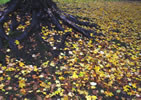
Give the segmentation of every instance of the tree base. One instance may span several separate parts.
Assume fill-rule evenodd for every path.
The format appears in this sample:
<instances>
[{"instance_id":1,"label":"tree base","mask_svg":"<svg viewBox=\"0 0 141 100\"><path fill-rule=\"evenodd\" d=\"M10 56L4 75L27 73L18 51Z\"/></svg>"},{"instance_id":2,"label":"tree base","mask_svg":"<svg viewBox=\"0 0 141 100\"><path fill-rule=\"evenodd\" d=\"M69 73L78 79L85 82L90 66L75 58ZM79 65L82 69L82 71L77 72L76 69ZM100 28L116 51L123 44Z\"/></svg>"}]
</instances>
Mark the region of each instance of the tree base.
<instances>
[{"instance_id":1,"label":"tree base","mask_svg":"<svg viewBox=\"0 0 141 100\"><path fill-rule=\"evenodd\" d=\"M64 42L65 42L67 37L70 36L70 35L72 31L68 32L65 32L65 28L62 26L66 26L70 28L75 32L79 32L80 33L84 36L88 38L94 38L90 36L90 32L91 33L96 36L97 35L104 35L102 34L98 34L91 30L87 30L81 27L80 26L80 25L85 26L94 27L98 27L98 25L88 22L83 22L78 20L78 18L71 15L67 14L60 10L52 0L9 0L11 1L6 4L7 6L7 7L4 11L0 13L1 17L0 18L0 46L1 50L3 47L3 43L1 43L5 40L8 41L9 45L10 48L14 50L18 50L16 45L15 42L16 40L20 41L26 38L36 32L36 33L40 33L41 30L43 26L48 26L48 29L52 30L53 29L52 26L56 26L53 28L58 31L62 31L66 33L64 34L59 36L58 34L56 38L60 38L60 44L57 44L56 47L59 51L59 48L63 48L64 46ZM19 36L15 36L13 39L10 35L7 35L7 28L5 28L5 24L6 22L9 23L9 28L10 32L13 32L17 30L22 32ZM27 23L29 20L29 25L28 25L22 30L18 30L18 27L21 25L26 25L26 21ZM43 40L40 34L38 35L41 40L41 41L45 42L44 39ZM51 46L47 44L48 49L49 48L53 48ZM56 54L56 55L57 56L59 53Z\"/></svg>"}]
</instances>

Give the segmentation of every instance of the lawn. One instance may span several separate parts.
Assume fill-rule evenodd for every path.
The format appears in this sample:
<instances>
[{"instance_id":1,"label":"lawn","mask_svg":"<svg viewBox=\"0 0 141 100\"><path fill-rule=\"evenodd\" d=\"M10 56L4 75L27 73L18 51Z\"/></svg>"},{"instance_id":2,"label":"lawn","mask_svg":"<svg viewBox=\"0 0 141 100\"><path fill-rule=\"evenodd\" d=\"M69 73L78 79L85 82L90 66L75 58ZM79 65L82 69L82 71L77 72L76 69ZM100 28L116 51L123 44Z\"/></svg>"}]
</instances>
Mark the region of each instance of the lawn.
<instances>
[{"instance_id":1,"label":"lawn","mask_svg":"<svg viewBox=\"0 0 141 100\"><path fill-rule=\"evenodd\" d=\"M38 43L39 39L35 40L32 38L37 36L31 36L29 40L22 41L15 41L15 43L19 49L19 55L17 55L7 47L5 47L6 55L6 65L0 64L0 98L5 98L17 100L59 100L114 100L139 100L141 92L141 73L140 75L141 61L140 62L141 53L141 2L95 2L91 1L87 2L79 2L75 1L69 2L65 2L59 1L58 5L62 10L70 14L77 16L80 20L85 21L89 21L98 25L97 27L83 27L94 30L99 33L102 33L106 36L94 36L91 34L95 39L88 39L80 34L72 32L71 36L73 39L69 37L65 43L65 47L57 58L52 58L52 55L43 44ZM63 34L63 32L52 30L48 30L48 27L44 26L43 25L41 34L43 39L48 42L52 47L56 41L53 37L54 34ZM27 25L20 25L19 28L23 29ZM70 31L72 29L66 28L65 32ZM8 23L5 23L5 27L9 28ZM55 47L52 48L55 50ZM7 33L9 32L7 29Z\"/></svg>"},{"instance_id":2,"label":"lawn","mask_svg":"<svg viewBox=\"0 0 141 100\"><path fill-rule=\"evenodd\" d=\"M0 0L0 4L3 4L9 1L10 0Z\"/></svg>"}]
</instances>

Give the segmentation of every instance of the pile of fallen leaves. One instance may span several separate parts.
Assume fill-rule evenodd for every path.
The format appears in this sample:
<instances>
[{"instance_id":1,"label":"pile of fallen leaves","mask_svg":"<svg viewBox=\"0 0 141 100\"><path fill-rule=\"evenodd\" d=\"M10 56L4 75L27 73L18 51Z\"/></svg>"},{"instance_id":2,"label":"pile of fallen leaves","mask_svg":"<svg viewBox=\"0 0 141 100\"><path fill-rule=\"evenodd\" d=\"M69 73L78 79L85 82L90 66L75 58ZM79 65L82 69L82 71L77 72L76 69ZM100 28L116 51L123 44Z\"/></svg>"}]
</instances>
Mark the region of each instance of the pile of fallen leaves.
<instances>
[{"instance_id":1,"label":"pile of fallen leaves","mask_svg":"<svg viewBox=\"0 0 141 100\"><path fill-rule=\"evenodd\" d=\"M141 89L140 85L141 77L140 73L141 63L140 61L141 53L141 3L139 2L103 2L105 3L97 2L84 4L70 4L66 4L61 8L67 12L78 16L89 17L93 23L99 24L100 29L93 29L100 33L105 34L105 37L101 36L96 36L90 35L96 38L92 39L88 39L82 36L78 33L74 33L69 28L64 31L67 32L72 32L71 37L67 38L67 42L65 42L65 47L62 51L59 56L53 59L46 61L39 66L35 65L28 65L24 61L13 58L6 54L6 66L0 64L0 98L7 98L15 100L23 99L24 100L43 100L50 100L54 98L56 100L79 100L83 100L87 99L88 100L114 99L121 100L129 99L135 100L141 97ZM53 37L54 34L64 34L62 31L58 32L54 30L50 31L47 27L43 26L42 31L42 37L45 41L50 43L54 50L57 48L53 45L57 42ZM19 41L15 41L16 45L21 45ZM23 28L25 26L19 26L19 28ZM10 52L10 49L7 49L7 52ZM34 57L37 55L33 55L33 59ZM88 29L91 27L87 27Z\"/></svg>"}]
</instances>

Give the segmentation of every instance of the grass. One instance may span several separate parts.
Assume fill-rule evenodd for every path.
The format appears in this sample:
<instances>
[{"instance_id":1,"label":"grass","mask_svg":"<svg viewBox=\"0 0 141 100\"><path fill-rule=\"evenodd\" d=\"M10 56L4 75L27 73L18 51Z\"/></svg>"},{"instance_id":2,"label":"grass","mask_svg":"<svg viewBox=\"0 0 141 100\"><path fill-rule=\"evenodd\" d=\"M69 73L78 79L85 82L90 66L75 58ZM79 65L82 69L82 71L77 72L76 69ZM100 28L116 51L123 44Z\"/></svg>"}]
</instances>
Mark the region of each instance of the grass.
<instances>
[{"instance_id":1,"label":"grass","mask_svg":"<svg viewBox=\"0 0 141 100\"><path fill-rule=\"evenodd\" d=\"M132 1L130 0L53 0L55 1L62 2L75 3L73 2L77 3L76 2L80 3L81 1L81 3L84 2L92 2L99 1L97 2L110 1ZM139 1L137 0L131 0L134 1Z\"/></svg>"},{"instance_id":2,"label":"grass","mask_svg":"<svg viewBox=\"0 0 141 100\"><path fill-rule=\"evenodd\" d=\"M3 4L9 1L10 0L0 0L0 4Z\"/></svg>"},{"instance_id":3,"label":"grass","mask_svg":"<svg viewBox=\"0 0 141 100\"><path fill-rule=\"evenodd\" d=\"M61 2L59 1L63 2L67 2L71 3L72 2L84 2L97 1L129 1L127 0L55 0L53 1L57 1ZM0 4L3 4L9 1L10 0L0 0Z\"/></svg>"}]
</instances>

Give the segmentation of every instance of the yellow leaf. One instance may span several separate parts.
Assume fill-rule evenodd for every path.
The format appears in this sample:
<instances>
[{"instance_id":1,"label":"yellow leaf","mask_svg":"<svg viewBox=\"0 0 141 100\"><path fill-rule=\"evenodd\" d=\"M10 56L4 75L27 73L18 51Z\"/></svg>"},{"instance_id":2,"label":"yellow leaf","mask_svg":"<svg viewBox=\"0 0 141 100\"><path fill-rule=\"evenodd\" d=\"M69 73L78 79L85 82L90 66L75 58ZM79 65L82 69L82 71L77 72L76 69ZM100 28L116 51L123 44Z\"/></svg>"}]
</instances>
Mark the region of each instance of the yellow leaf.
<instances>
[{"instance_id":1,"label":"yellow leaf","mask_svg":"<svg viewBox=\"0 0 141 100\"><path fill-rule=\"evenodd\" d=\"M98 53L99 49L100 48L96 49L92 52L95 54Z\"/></svg>"},{"instance_id":2,"label":"yellow leaf","mask_svg":"<svg viewBox=\"0 0 141 100\"><path fill-rule=\"evenodd\" d=\"M92 96L86 96L86 100L92 100L91 97Z\"/></svg>"},{"instance_id":3,"label":"yellow leaf","mask_svg":"<svg viewBox=\"0 0 141 100\"><path fill-rule=\"evenodd\" d=\"M52 61L50 64L50 66L55 66L55 63Z\"/></svg>"},{"instance_id":4,"label":"yellow leaf","mask_svg":"<svg viewBox=\"0 0 141 100\"><path fill-rule=\"evenodd\" d=\"M23 79L19 81L19 87L22 88L26 86L25 83L25 79L24 81Z\"/></svg>"},{"instance_id":5,"label":"yellow leaf","mask_svg":"<svg viewBox=\"0 0 141 100\"><path fill-rule=\"evenodd\" d=\"M72 91L78 91L74 88L72 88Z\"/></svg>"},{"instance_id":6,"label":"yellow leaf","mask_svg":"<svg viewBox=\"0 0 141 100\"><path fill-rule=\"evenodd\" d=\"M96 100L97 98L97 96L91 96L92 100Z\"/></svg>"},{"instance_id":7,"label":"yellow leaf","mask_svg":"<svg viewBox=\"0 0 141 100\"><path fill-rule=\"evenodd\" d=\"M95 66L95 68L94 68L97 73L100 69L100 67L99 66Z\"/></svg>"},{"instance_id":8,"label":"yellow leaf","mask_svg":"<svg viewBox=\"0 0 141 100\"><path fill-rule=\"evenodd\" d=\"M132 92L128 92L127 94L131 96L132 94L133 96Z\"/></svg>"},{"instance_id":9,"label":"yellow leaf","mask_svg":"<svg viewBox=\"0 0 141 100\"><path fill-rule=\"evenodd\" d=\"M39 70L38 69L37 66L34 66L34 70L35 72Z\"/></svg>"},{"instance_id":10,"label":"yellow leaf","mask_svg":"<svg viewBox=\"0 0 141 100\"><path fill-rule=\"evenodd\" d=\"M60 75L59 80L65 80L65 79L62 75L61 77Z\"/></svg>"},{"instance_id":11,"label":"yellow leaf","mask_svg":"<svg viewBox=\"0 0 141 100\"><path fill-rule=\"evenodd\" d=\"M43 67L47 67L49 62L50 61L47 61L42 64Z\"/></svg>"},{"instance_id":12,"label":"yellow leaf","mask_svg":"<svg viewBox=\"0 0 141 100\"><path fill-rule=\"evenodd\" d=\"M41 82L40 85L42 87L49 88L49 85L45 84L47 83Z\"/></svg>"},{"instance_id":13,"label":"yellow leaf","mask_svg":"<svg viewBox=\"0 0 141 100\"><path fill-rule=\"evenodd\" d=\"M77 76L76 72L73 72L72 78L76 79L77 77L78 79L78 74Z\"/></svg>"},{"instance_id":14,"label":"yellow leaf","mask_svg":"<svg viewBox=\"0 0 141 100\"><path fill-rule=\"evenodd\" d=\"M68 30L63 31L66 32L68 32Z\"/></svg>"},{"instance_id":15,"label":"yellow leaf","mask_svg":"<svg viewBox=\"0 0 141 100\"><path fill-rule=\"evenodd\" d=\"M0 85L0 89L3 89L4 85L3 83L1 84Z\"/></svg>"},{"instance_id":16,"label":"yellow leaf","mask_svg":"<svg viewBox=\"0 0 141 100\"><path fill-rule=\"evenodd\" d=\"M72 44L73 46L73 48L77 48L77 44Z\"/></svg>"},{"instance_id":17,"label":"yellow leaf","mask_svg":"<svg viewBox=\"0 0 141 100\"><path fill-rule=\"evenodd\" d=\"M24 66L24 64L25 63L21 62L19 64L20 67Z\"/></svg>"},{"instance_id":18,"label":"yellow leaf","mask_svg":"<svg viewBox=\"0 0 141 100\"><path fill-rule=\"evenodd\" d=\"M48 42L53 42L54 40L53 36L52 38L51 36L48 40Z\"/></svg>"},{"instance_id":19,"label":"yellow leaf","mask_svg":"<svg viewBox=\"0 0 141 100\"><path fill-rule=\"evenodd\" d=\"M130 86L126 85L123 87L123 91L127 92L128 91L129 91Z\"/></svg>"},{"instance_id":20,"label":"yellow leaf","mask_svg":"<svg viewBox=\"0 0 141 100\"><path fill-rule=\"evenodd\" d=\"M0 77L0 83L3 79L3 77Z\"/></svg>"},{"instance_id":21,"label":"yellow leaf","mask_svg":"<svg viewBox=\"0 0 141 100\"><path fill-rule=\"evenodd\" d=\"M67 30L70 32L72 32L72 29Z\"/></svg>"},{"instance_id":22,"label":"yellow leaf","mask_svg":"<svg viewBox=\"0 0 141 100\"><path fill-rule=\"evenodd\" d=\"M15 40L15 44L18 45L21 43L17 40Z\"/></svg>"},{"instance_id":23,"label":"yellow leaf","mask_svg":"<svg viewBox=\"0 0 141 100\"><path fill-rule=\"evenodd\" d=\"M42 39L46 40L45 39L47 38L43 36L42 35Z\"/></svg>"},{"instance_id":24,"label":"yellow leaf","mask_svg":"<svg viewBox=\"0 0 141 100\"><path fill-rule=\"evenodd\" d=\"M7 80L11 80L11 77L8 77Z\"/></svg>"},{"instance_id":25,"label":"yellow leaf","mask_svg":"<svg viewBox=\"0 0 141 100\"><path fill-rule=\"evenodd\" d=\"M79 38L79 35L77 34L75 34L75 38Z\"/></svg>"},{"instance_id":26,"label":"yellow leaf","mask_svg":"<svg viewBox=\"0 0 141 100\"><path fill-rule=\"evenodd\" d=\"M61 100L69 100L69 98L66 94Z\"/></svg>"},{"instance_id":27,"label":"yellow leaf","mask_svg":"<svg viewBox=\"0 0 141 100\"><path fill-rule=\"evenodd\" d=\"M91 89L95 89L96 87L95 86L91 86Z\"/></svg>"},{"instance_id":28,"label":"yellow leaf","mask_svg":"<svg viewBox=\"0 0 141 100\"><path fill-rule=\"evenodd\" d=\"M94 36L93 33L90 33L90 36L93 37Z\"/></svg>"},{"instance_id":29,"label":"yellow leaf","mask_svg":"<svg viewBox=\"0 0 141 100\"><path fill-rule=\"evenodd\" d=\"M111 65L109 63L105 66L107 67L111 67Z\"/></svg>"},{"instance_id":30,"label":"yellow leaf","mask_svg":"<svg viewBox=\"0 0 141 100\"><path fill-rule=\"evenodd\" d=\"M133 88L137 88L136 83L133 83L132 86Z\"/></svg>"},{"instance_id":31,"label":"yellow leaf","mask_svg":"<svg viewBox=\"0 0 141 100\"><path fill-rule=\"evenodd\" d=\"M113 93L109 91L105 91L104 93L106 96L110 96L110 97L114 95Z\"/></svg>"}]
</instances>

